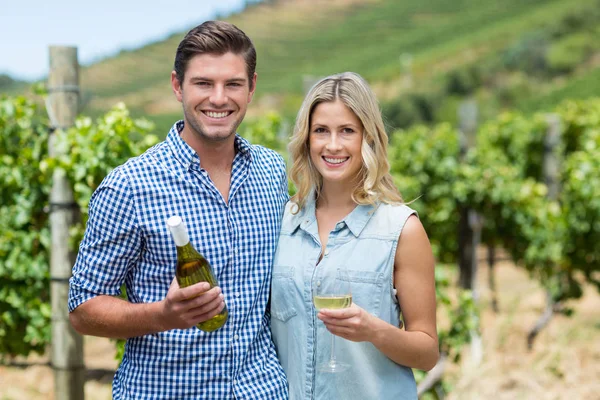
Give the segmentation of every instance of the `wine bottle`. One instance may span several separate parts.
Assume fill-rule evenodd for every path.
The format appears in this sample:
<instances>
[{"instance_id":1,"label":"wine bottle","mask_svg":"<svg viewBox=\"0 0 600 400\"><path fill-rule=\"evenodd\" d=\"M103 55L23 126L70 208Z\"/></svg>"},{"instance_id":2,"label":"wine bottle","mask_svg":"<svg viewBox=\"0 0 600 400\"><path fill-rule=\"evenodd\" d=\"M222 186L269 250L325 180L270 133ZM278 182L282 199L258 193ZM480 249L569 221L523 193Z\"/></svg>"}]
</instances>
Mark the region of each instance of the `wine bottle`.
<instances>
[{"instance_id":1,"label":"wine bottle","mask_svg":"<svg viewBox=\"0 0 600 400\"><path fill-rule=\"evenodd\" d=\"M195 249L191 243L184 223L181 217L177 216L173 216L168 219L167 224L176 245L177 253L177 261L175 275L179 286L183 288L199 282L208 282L212 288L218 285L218 283L211 266L207 260ZM221 312L207 321L201 322L196 325L198 329L208 332L215 331L224 325L228 318L228 311L226 305Z\"/></svg>"}]
</instances>

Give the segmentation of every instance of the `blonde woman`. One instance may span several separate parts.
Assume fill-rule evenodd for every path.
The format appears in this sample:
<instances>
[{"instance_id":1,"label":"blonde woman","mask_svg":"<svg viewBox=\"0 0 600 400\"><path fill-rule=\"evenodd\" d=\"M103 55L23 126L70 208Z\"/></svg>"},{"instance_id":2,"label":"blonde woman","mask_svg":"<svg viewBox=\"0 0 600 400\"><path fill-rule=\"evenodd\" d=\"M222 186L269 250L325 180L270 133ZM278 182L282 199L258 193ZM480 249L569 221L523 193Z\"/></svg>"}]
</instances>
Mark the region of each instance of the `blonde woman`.
<instances>
[{"instance_id":1,"label":"blonde woman","mask_svg":"<svg viewBox=\"0 0 600 400\"><path fill-rule=\"evenodd\" d=\"M287 205L274 262L271 305L272 331L279 359L287 375L291 399L417 399L415 382L411 368L430 370L439 357L436 327L436 306L434 280L434 259L427 235L415 212L405 205L390 176L387 158L387 137L376 98L366 81L357 74L347 72L322 79L308 93L298 114L294 133L289 147L291 159L291 177L297 188L297 193ZM316 310L312 302L314 287L337 279L349 281L352 293L352 304L349 308ZM330 355L330 343L327 330L343 340L336 340L336 357L350 365L341 373L321 372L315 367L327 361ZM400 321L400 309L404 325Z\"/></svg>"}]
</instances>

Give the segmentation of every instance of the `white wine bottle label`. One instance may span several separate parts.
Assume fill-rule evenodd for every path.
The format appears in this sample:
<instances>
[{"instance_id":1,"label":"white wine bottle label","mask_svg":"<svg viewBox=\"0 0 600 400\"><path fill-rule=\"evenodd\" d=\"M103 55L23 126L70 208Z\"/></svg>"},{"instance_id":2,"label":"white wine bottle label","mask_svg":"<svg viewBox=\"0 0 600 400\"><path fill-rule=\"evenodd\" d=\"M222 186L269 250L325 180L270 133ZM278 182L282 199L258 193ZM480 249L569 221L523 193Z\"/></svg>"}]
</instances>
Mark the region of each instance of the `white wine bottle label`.
<instances>
[{"instance_id":1,"label":"white wine bottle label","mask_svg":"<svg viewBox=\"0 0 600 400\"><path fill-rule=\"evenodd\" d=\"M173 216L168 219L167 224L175 242L176 246L182 247L188 244L190 240L187 232L185 224L180 216Z\"/></svg>"}]
</instances>

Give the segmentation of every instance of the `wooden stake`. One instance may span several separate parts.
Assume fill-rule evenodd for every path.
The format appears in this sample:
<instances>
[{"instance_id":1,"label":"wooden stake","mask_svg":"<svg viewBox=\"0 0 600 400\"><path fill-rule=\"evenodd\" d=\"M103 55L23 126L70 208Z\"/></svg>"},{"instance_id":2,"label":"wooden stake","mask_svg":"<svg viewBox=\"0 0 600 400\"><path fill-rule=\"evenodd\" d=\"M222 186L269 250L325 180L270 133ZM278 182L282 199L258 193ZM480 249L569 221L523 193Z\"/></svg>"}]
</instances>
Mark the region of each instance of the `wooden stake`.
<instances>
[{"instance_id":1,"label":"wooden stake","mask_svg":"<svg viewBox=\"0 0 600 400\"><path fill-rule=\"evenodd\" d=\"M82 400L84 396L84 384L83 341L81 335L76 333L69 322L67 301L69 288L68 283L76 256L69 248L69 230L80 213L74 200L72 188L63 170L57 169L53 175L53 183L50 195L50 217L52 244L50 265L52 320L51 361L54 374L55 400ZM55 129L66 129L73 125L79 107L79 86L77 48L50 46L50 70L48 80L48 99L47 106L50 120ZM56 136L54 132L49 138L49 154L54 157L59 156L61 151L55 147Z\"/></svg>"}]
</instances>

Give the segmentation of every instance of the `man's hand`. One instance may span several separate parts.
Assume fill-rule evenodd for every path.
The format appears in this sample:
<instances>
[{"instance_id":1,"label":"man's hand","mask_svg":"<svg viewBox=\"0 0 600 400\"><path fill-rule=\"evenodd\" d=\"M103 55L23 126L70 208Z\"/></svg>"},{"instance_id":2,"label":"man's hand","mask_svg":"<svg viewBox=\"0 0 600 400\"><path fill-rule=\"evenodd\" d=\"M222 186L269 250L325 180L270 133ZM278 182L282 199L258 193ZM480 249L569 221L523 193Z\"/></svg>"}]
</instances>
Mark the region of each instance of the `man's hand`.
<instances>
[{"instance_id":1,"label":"man's hand","mask_svg":"<svg viewBox=\"0 0 600 400\"><path fill-rule=\"evenodd\" d=\"M331 333L351 341L357 342L370 341L374 334L376 318L360 307L353 303L350 307L341 309L321 309L316 316L325 323L326 327Z\"/></svg>"},{"instance_id":2,"label":"man's hand","mask_svg":"<svg viewBox=\"0 0 600 400\"><path fill-rule=\"evenodd\" d=\"M163 330L180 329L186 329L192 327L201 322L207 321L222 311L225 306L224 297L219 287L215 287L209 290L210 286L207 282L201 282L184 288L180 288L175 278L171 284L165 299L161 301L161 319L160 323Z\"/></svg>"}]
</instances>

